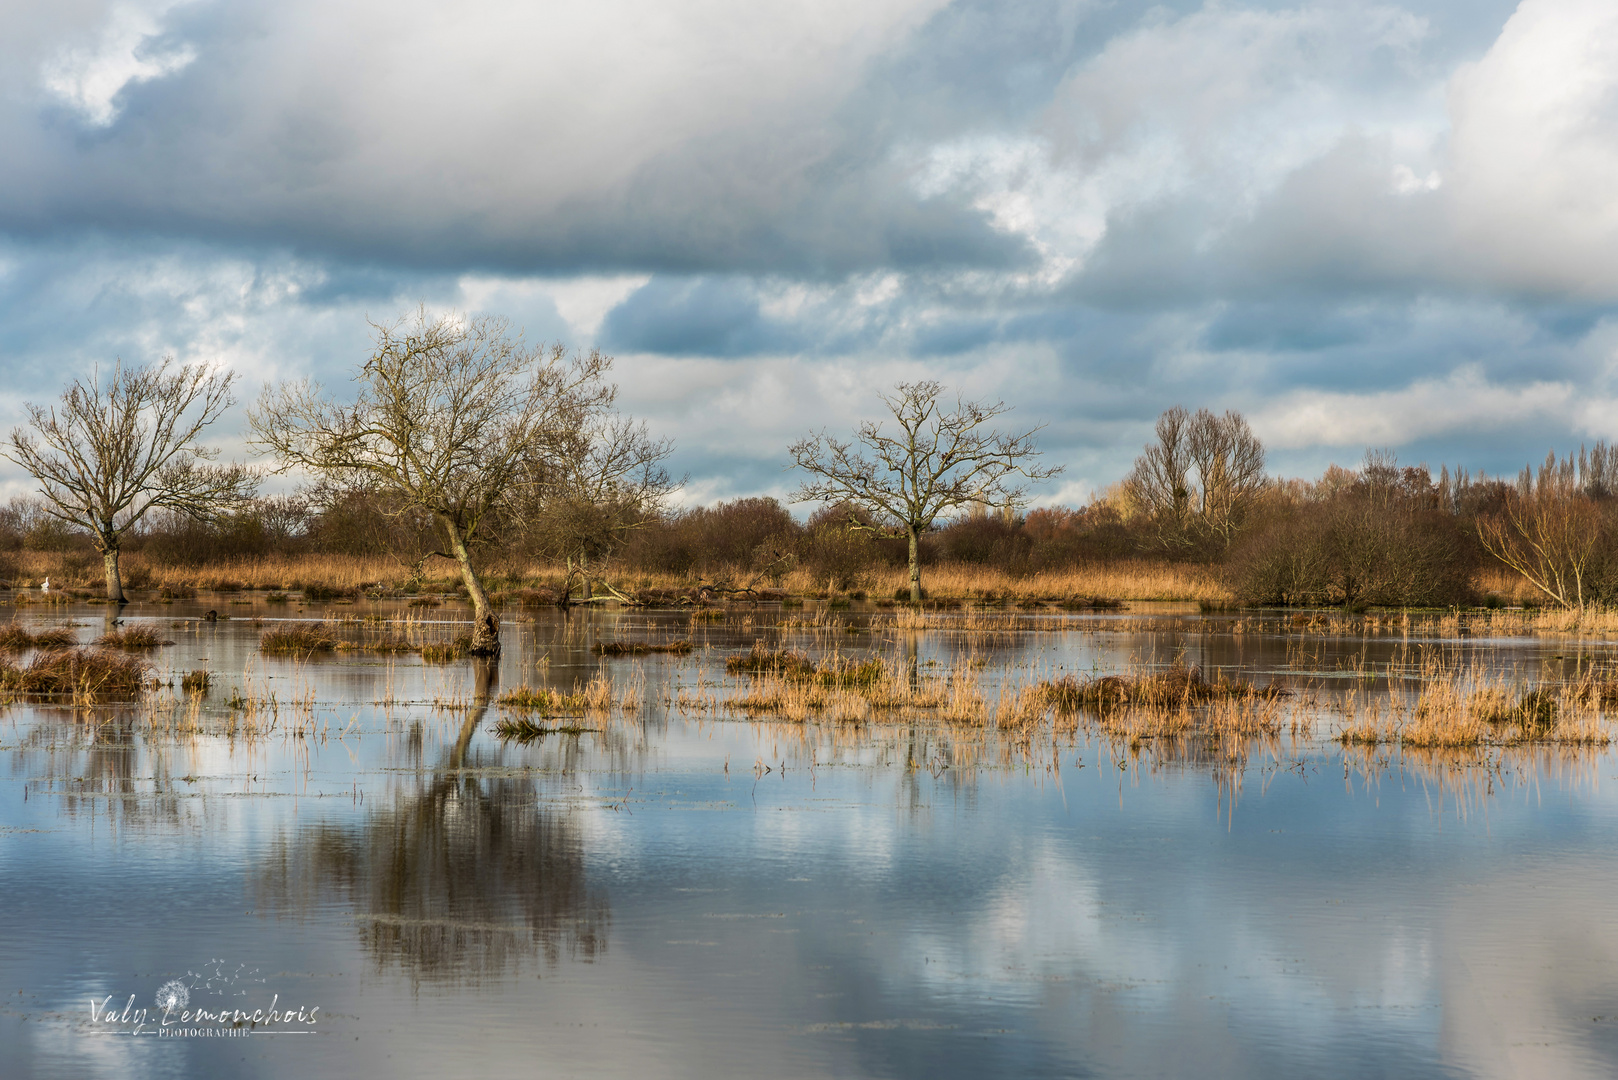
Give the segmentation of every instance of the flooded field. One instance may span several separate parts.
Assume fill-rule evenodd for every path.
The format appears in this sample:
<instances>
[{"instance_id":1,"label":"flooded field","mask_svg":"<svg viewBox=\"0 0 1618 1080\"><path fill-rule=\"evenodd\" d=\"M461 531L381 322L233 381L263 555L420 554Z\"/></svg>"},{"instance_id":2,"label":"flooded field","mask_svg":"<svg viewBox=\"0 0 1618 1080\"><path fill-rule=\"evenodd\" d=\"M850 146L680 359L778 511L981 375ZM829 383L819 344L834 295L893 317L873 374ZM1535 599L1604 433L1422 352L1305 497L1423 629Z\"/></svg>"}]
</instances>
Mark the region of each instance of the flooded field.
<instances>
[{"instance_id":1,"label":"flooded field","mask_svg":"<svg viewBox=\"0 0 1618 1080\"><path fill-rule=\"evenodd\" d=\"M464 607L395 601L299 605L216 598L130 605L115 628L101 605L19 606L0 732L0 879L2 883L0 1076L1379 1076L1574 1077L1618 1075L1618 763L1608 741L1618 699L1618 639L1531 631L1505 616L1393 618L1227 613L1145 604L1114 612L736 609L508 612L497 666L458 655ZM67 642L88 645L109 632L150 665L140 699L118 704L84 680L53 699L24 678Z\"/></svg>"}]
</instances>

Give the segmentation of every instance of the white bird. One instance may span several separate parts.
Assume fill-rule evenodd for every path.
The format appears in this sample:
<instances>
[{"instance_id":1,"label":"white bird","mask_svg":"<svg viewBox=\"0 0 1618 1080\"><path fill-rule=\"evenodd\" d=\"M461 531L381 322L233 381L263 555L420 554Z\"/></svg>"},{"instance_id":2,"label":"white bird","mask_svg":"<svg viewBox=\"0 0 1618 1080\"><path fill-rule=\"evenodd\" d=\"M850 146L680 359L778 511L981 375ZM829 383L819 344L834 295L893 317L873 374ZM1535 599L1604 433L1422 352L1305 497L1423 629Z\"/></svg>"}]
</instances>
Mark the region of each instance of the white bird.
<instances>
[{"instance_id":1,"label":"white bird","mask_svg":"<svg viewBox=\"0 0 1618 1080\"><path fill-rule=\"evenodd\" d=\"M42 592L48 592L50 587L48 575L44 580L41 586Z\"/></svg>"}]
</instances>

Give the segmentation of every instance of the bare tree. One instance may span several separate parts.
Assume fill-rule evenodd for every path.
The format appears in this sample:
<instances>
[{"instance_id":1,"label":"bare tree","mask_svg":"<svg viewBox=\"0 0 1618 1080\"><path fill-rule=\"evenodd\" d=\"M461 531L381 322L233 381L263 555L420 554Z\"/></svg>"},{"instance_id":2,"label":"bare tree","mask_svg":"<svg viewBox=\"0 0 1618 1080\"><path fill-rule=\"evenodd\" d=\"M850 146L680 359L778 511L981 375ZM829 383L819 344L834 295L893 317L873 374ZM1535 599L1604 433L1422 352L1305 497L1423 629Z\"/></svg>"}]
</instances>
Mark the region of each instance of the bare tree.
<instances>
[{"instance_id":1,"label":"bare tree","mask_svg":"<svg viewBox=\"0 0 1618 1080\"><path fill-rule=\"evenodd\" d=\"M1203 527L1227 543L1243 523L1265 484L1265 450L1244 418L1233 410L1218 416L1203 408L1192 420L1189 448L1199 482L1198 516Z\"/></svg>"},{"instance_id":2,"label":"bare tree","mask_svg":"<svg viewBox=\"0 0 1618 1080\"><path fill-rule=\"evenodd\" d=\"M203 431L233 405L233 372L211 371L202 364L174 365L171 357L153 367L116 365L104 385L97 371L88 382L76 379L50 409L28 403L29 426L14 429L1 453L38 479L48 515L89 532L103 558L108 600L125 602L118 561L124 534L154 508L162 508L206 520L254 495L257 472L240 464L210 465L219 452L197 443Z\"/></svg>"},{"instance_id":3,"label":"bare tree","mask_svg":"<svg viewBox=\"0 0 1618 1080\"><path fill-rule=\"evenodd\" d=\"M1201 537L1212 536L1227 544L1246 519L1265 486L1265 451L1241 414L1229 410L1221 416L1203 408L1193 415L1178 405L1162 413L1156 424L1157 441L1146 445L1125 484L1130 500L1151 514L1161 543L1166 547L1191 546Z\"/></svg>"},{"instance_id":4,"label":"bare tree","mask_svg":"<svg viewBox=\"0 0 1618 1080\"><path fill-rule=\"evenodd\" d=\"M794 466L814 475L793 494L794 501L848 502L868 510L880 521L908 536L911 602L920 602L919 538L946 511L972 505L1017 505L1027 489L1014 478L1041 481L1061 473L1061 467L1039 467L1032 462L1040 455L1033 440L1038 428L1019 434L1004 434L984 426L1010 408L1002 403L956 402L954 411L943 411L938 403L944 388L936 380L898 384L896 395L880 397L898 423L898 436L884 435L880 421L861 423L852 441L841 441L826 433L802 439L789 448Z\"/></svg>"},{"instance_id":5,"label":"bare tree","mask_svg":"<svg viewBox=\"0 0 1618 1080\"><path fill-rule=\"evenodd\" d=\"M1501 512L1479 515L1477 525L1480 542L1491 555L1522 576L1533 586L1559 605L1582 610L1594 598L1592 589L1604 555L1605 519L1598 503L1583 493L1575 469L1562 466L1553 453L1539 471L1537 484L1532 468L1525 468L1516 489L1507 491Z\"/></svg>"},{"instance_id":6,"label":"bare tree","mask_svg":"<svg viewBox=\"0 0 1618 1080\"><path fill-rule=\"evenodd\" d=\"M499 653L498 621L474 563L473 551L493 532L535 462L565 452L569 438L612 402L614 390L601 382L612 361L598 351L569 355L561 346L529 348L498 318L429 317L424 308L412 318L374 325L376 349L356 377L360 389L353 405L336 404L308 381L269 389L250 415L256 443L278 456L283 468L300 467L339 482L365 482L433 515L448 549L432 554L455 560L474 606L473 653L487 656Z\"/></svg>"},{"instance_id":7,"label":"bare tree","mask_svg":"<svg viewBox=\"0 0 1618 1080\"><path fill-rule=\"evenodd\" d=\"M1161 541L1167 546L1180 542L1188 532L1192 503L1190 472L1192 461L1190 446L1190 414L1181 406L1175 406L1160 415L1155 426L1157 442L1147 444L1125 483L1125 491L1130 501L1151 515Z\"/></svg>"}]
</instances>

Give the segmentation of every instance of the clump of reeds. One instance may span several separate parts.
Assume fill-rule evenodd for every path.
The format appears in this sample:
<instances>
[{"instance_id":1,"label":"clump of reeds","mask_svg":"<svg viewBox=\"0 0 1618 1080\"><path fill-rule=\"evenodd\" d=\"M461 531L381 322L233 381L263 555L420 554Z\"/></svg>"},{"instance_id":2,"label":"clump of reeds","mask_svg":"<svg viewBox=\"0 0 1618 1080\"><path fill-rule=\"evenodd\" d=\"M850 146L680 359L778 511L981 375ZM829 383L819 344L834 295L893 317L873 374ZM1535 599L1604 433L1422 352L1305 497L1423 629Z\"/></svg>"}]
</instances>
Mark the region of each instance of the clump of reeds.
<instances>
[{"instance_id":1,"label":"clump of reeds","mask_svg":"<svg viewBox=\"0 0 1618 1080\"><path fill-rule=\"evenodd\" d=\"M1241 698L1275 699L1287 692L1278 686L1259 687L1250 683L1226 679L1222 674L1213 682L1207 681L1198 667L1177 664L1161 671L1101 676L1078 677L1071 674L1039 684L1038 689L1047 703L1061 710L1070 711L1085 706L1102 709L1126 705L1151 709L1171 708Z\"/></svg>"},{"instance_id":2,"label":"clump of reeds","mask_svg":"<svg viewBox=\"0 0 1618 1080\"><path fill-rule=\"evenodd\" d=\"M147 664L136 657L91 649L65 649L38 652L25 667L7 666L0 668L0 688L31 695L71 696L76 702L91 703L105 698L126 699L136 697L143 687Z\"/></svg>"},{"instance_id":3,"label":"clump of reeds","mask_svg":"<svg viewBox=\"0 0 1618 1080\"><path fill-rule=\"evenodd\" d=\"M355 587L339 587L316 582L309 582L304 584L301 590L305 600L313 602L326 602L338 600L355 598L360 591Z\"/></svg>"},{"instance_id":4,"label":"clump of reeds","mask_svg":"<svg viewBox=\"0 0 1618 1080\"><path fill-rule=\"evenodd\" d=\"M36 634L29 631L16 621L9 621L0 628L0 651L18 651L31 648L56 649L69 648L75 644L76 638L70 630L63 628L55 628L42 631Z\"/></svg>"},{"instance_id":5,"label":"clump of reeds","mask_svg":"<svg viewBox=\"0 0 1618 1080\"><path fill-rule=\"evenodd\" d=\"M183 676L181 682L182 691L192 694L204 694L212 687L211 673L204 669L195 669Z\"/></svg>"},{"instance_id":6,"label":"clump of reeds","mask_svg":"<svg viewBox=\"0 0 1618 1080\"><path fill-rule=\"evenodd\" d=\"M565 712L576 713L582 710L607 710L613 705L612 683L602 675L598 673L590 682L581 688L576 684L572 693L564 693L548 688L523 685L506 692L497 699L497 704L504 708L550 715Z\"/></svg>"},{"instance_id":7,"label":"clump of reeds","mask_svg":"<svg viewBox=\"0 0 1618 1080\"><path fill-rule=\"evenodd\" d=\"M566 696L550 688L534 688L525 684L504 693L497 700L497 704L504 708L517 709L548 714L563 710L566 706Z\"/></svg>"},{"instance_id":8,"label":"clump of reeds","mask_svg":"<svg viewBox=\"0 0 1618 1080\"><path fill-rule=\"evenodd\" d=\"M389 654L418 652L422 647L403 636L397 634L357 641L342 640L336 643L336 648L341 651L356 651Z\"/></svg>"},{"instance_id":9,"label":"clump of reeds","mask_svg":"<svg viewBox=\"0 0 1618 1080\"><path fill-rule=\"evenodd\" d=\"M307 655L317 652L330 652L337 648L338 642L330 626L323 623L298 623L269 630L262 635L260 642L260 651L269 654Z\"/></svg>"},{"instance_id":10,"label":"clump of reeds","mask_svg":"<svg viewBox=\"0 0 1618 1080\"><path fill-rule=\"evenodd\" d=\"M407 606L410 608L436 608L442 606L442 602L437 597L422 597L418 596L410 600Z\"/></svg>"},{"instance_id":11,"label":"clump of reeds","mask_svg":"<svg viewBox=\"0 0 1618 1080\"><path fill-rule=\"evenodd\" d=\"M620 641L597 643L592 649L597 655L610 656L637 655L656 653L682 655L690 653L693 647L689 639L660 644L641 642L624 642Z\"/></svg>"},{"instance_id":12,"label":"clump of reeds","mask_svg":"<svg viewBox=\"0 0 1618 1080\"><path fill-rule=\"evenodd\" d=\"M818 663L801 653L784 650L772 650L761 641L756 641L748 654L727 658L726 669L728 674L773 675L791 681L811 681L824 686L856 689L874 686L885 678L888 669L879 657L862 660L832 656Z\"/></svg>"},{"instance_id":13,"label":"clump of reeds","mask_svg":"<svg viewBox=\"0 0 1618 1080\"><path fill-rule=\"evenodd\" d=\"M164 639L152 626L140 624L121 630L113 630L103 635L93 643L99 646L126 649L142 649L173 645L173 641Z\"/></svg>"},{"instance_id":14,"label":"clump of reeds","mask_svg":"<svg viewBox=\"0 0 1618 1080\"><path fill-rule=\"evenodd\" d=\"M1106 598L1098 596L1070 596L1060 601L1058 606L1064 610L1073 611L1098 610L1117 610L1123 608L1123 604L1120 600Z\"/></svg>"},{"instance_id":15,"label":"clump of reeds","mask_svg":"<svg viewBox=\"0 0 1618 1080\"><path fill-rule=\"evenodd\" d=\"M748 654L729 657L726 662L726 672L733 675L742 674L757 675L770 674L792 677L808 677L814 673L817 665L805 654L784 650L772 650L762 641L755 641Z\"/></svg>"},{"instance_id":16,"label":"clump of reeds","mask_svg":"<svg viewBox=\"0 0 1618 1080\"><path fill-rule=\"evenodd\" d=\"M431 643L424 644L420 650L423 661L429 663L447 663L463 658L470 654L472 640L470 635L461 635L449 642Z\"/></svg>"},{"instance_id":17,"label":"clump of reeds","mask_svg":"<svg viewBox=\"0 0 1618 1080\"><path fill-rule=\"evenodd\" d=\"M691 613L691 622L714 622L723 621L726 612L720 608L700 608Z\"/></svg>"}]
</instances>

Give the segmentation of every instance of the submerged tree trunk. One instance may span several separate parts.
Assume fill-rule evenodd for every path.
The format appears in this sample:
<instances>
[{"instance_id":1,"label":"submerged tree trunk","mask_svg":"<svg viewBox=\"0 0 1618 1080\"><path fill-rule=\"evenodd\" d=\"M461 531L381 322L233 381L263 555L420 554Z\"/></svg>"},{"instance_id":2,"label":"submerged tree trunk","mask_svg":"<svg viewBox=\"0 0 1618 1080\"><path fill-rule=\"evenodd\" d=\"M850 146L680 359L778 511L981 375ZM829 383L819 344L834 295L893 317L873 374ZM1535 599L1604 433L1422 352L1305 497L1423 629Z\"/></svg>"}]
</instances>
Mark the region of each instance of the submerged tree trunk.
<instances>
[{"instance_id":1,"label":"submerged tree trunk","mask_svg":"<svg viewBox=\"0 0 1618 1080\"><path fill-rule=\"evenodd\" d=\"M103 541L102 545L107 600L120 604L126 603L126 599L123 591L119 566L119 549L115 542L109 543Z\"/></svg>"},{"instance_id":2,"label":"submerged tree trunk","mask_svg":"<svg viewBox=\"0 0 1618 1080\"><path fill-rule=\"evenodd\" d=\"M911 525L908 530L909 550L910 599L912 603L920 603L922 599L919 562L919 530L915 525Z\"/></svg>"},{"instance_id":3,"label":"submerged tree trunk","mask_svg":"<svg viewBox=\"0 0 1618 1080\"><path fill-rule=\"evenodd\" d=\"M470 651L474 656L497 656L501 649L498 628L498 619L493 610L492 605L472 564L469 551L457 523L446 515L441 515L440 520L450 541L451 551L459 563L463 579L474 607L472 641Z\"/></svg>"}]
</instances>

